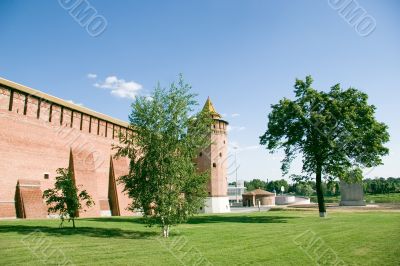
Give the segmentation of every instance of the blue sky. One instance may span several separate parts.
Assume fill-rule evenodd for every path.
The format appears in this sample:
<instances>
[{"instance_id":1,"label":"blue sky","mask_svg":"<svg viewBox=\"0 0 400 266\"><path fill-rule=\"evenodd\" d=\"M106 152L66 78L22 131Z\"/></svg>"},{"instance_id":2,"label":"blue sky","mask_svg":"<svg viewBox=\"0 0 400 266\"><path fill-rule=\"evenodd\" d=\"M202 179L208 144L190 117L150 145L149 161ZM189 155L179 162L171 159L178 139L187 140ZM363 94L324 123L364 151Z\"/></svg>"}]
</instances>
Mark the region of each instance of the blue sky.
<instances>
[{"instance_id":1,"label":"blue sky","mask_svg":"<svg viewBox=\"0 0 400 266\"><path fill-rule=\"evenodd\" d=\"M181 72L199 95L198 99L201 106L209 95L216 108L233 126L229 133L230 143L239 146L237 157L239 166L238 175L241 179L263 178L276 179L281 178L280 163L281 155L271 155L262 147L258 147L258 137L266 130L267 116L271 105L283 97L292 97L294 80L311 74L315 80L314 87L325 91L338 82L345 88L353 86L370 94L370 102L377 107L377 118L389 125L391 137L389 145L391 155L384 158L385 165L366 171L366 177L383 176L400 176L398 165L400 154L399 96L400 72L400 3L396 1L357 0L357 5L376 21L376 29L367 36L360 36L356 29L347 23L338 10L332 8L328 0L280 1L253 0L185 1L88 1L107 22L104 33L96 37L91 36L57 1L21 1L1 0L0 5L0 76L12 80L120 119L127 120L133 96L138 94L147 95L158 82L168 86ZM297 160L293 166L293 173L298 172L301 161Z\"/></svg>"}]
</instances>

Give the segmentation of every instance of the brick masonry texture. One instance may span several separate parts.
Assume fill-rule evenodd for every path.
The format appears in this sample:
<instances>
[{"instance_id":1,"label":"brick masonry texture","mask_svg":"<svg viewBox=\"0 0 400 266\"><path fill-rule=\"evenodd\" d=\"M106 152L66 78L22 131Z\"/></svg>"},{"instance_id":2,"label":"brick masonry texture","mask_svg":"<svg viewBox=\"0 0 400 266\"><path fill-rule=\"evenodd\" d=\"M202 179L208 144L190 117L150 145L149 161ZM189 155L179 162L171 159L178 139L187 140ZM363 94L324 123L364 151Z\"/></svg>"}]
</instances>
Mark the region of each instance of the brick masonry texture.
<instances>
[{"instance_id":1,"label":"brick masonry texture","mask_svg":"<svg viewBox=\"0 0 400 266\"><path fill-rule=\"evenodd\" d=\"M112 159L113 153L112 144L118 144L118 133L126 134L126 128L108 121L47 101L0 84L0 218L7 218L19 216L23 218L44 218L47 214L45 204L40 194L45 190L53 187L57 168L68 168L72 160L76 183L82 189L86 189L93 198L96 204L93 208L80 212L79 217L98 217L102 211L110 211L109 187L110 177L117 178L121 175L127 174L129 165L127 159ZM115 184L117 199L113 199L118 205L118 212L114 212L115 215L132 215L132 212L126 210L130 200L123 192L120 184ZM111 160L113 160L113 175L110 170ZM24 184L17 188L19 179ZM25 209L24 214L16 209Z\"/></svg>"}]
</instances>

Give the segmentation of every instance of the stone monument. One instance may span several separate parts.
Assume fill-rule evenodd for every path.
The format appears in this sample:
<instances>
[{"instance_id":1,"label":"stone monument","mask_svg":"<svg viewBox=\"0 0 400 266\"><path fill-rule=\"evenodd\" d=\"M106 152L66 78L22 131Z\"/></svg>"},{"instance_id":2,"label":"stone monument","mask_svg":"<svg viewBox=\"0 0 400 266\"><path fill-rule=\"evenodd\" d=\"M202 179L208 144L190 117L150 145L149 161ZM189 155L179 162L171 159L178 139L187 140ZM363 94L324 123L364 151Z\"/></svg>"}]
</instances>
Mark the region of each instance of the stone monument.
<instances>
[{"instance_id":1,"label":"stone monument","mask_svg":"<svg viewBox=\"0 0 400 266\"><path fill-rule=\"evenodd\" d=\"M365 206L366 204L364 199L364 195L362 185L362 183L347 183L343 181L340 181L340 191L341 197L340 206Z\"/></svg>"}]
</instances>

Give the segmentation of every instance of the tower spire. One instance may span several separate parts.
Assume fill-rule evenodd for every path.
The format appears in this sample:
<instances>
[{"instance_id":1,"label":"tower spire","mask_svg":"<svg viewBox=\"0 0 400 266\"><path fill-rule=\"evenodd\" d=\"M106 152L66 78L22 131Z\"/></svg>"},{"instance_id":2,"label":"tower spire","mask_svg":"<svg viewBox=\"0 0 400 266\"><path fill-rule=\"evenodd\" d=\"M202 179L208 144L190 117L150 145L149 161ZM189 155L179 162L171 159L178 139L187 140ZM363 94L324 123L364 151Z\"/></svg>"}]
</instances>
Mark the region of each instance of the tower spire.
<instances>
[{"instance_id":1,"label":"tower spire","mask_svg":"<svg viewBox=\"0 0 400 266\"><path fill-rule=\"evenodd\" d=\"M216 118L218 119L222 118L221 116L216 110L214 106L211 101L210 97L208 96L207 100L203 108L203 111L205 111L211 114L212 116L212 118Z\"/></svg>"}]
</instances>

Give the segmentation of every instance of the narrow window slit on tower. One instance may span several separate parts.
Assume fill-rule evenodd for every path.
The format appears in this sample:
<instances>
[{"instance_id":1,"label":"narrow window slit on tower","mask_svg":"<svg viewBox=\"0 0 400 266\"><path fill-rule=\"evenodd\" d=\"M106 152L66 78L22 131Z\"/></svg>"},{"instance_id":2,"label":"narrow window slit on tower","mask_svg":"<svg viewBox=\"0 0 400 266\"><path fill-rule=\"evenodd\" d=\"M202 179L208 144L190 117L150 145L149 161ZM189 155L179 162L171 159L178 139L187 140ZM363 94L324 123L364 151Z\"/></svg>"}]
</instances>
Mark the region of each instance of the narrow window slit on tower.
<instances>
[{"instance_id":1,"label":"narrow window slit on tower","mask_svg":"<svg viewBox=\"0 0 400 266\"><path fill-rule=\"evenodd\" d=\"M62 105L61 107L60 121L60 125L62 125L63 121L63 111L64 107Z\"/></svg>"},{"instance_id":2,"label":"narrow window slit on tower","mask_svg":"<svg viewBox=\"0 0 400 266\"><path fill-rule=\"evenodd\" d=\"M100 132L100 120L98 119L97 133L98 136Z\"/></svg>"},{"instance_id":3,"label":"narrow window slit on tower","mask_svg":"<svg viewBox=\"0 0 400 266\"><path fill-rule=\"evenodd\" d=\"M73 125L73 120L74 112L75 111L71 110L71 120L70 125L71 129Z\"/></svg>"},{"instance_id":4,"label":"narrow window slit on tower","mask_svg":"<svg viewBox=\"0 0 400 266\"><path fill-rule=\"evenodd\" d=\"M12 88L10 91L9 107L9 111L12 111L13 103L14 94L14 90Z\"/></svg>"},{"instance_id":5,"label":"narrow window slit on tower","mask_svg":"<svg viewBox=\"0 0 400 266\"><path fill-rule=\"evenodd\" d=\"M52 114L53 104L50 104L49 118L49 122L53 121L52 120Z\"/></svg>"},{"instance_id":6,"label":"narrow window slit on tower","mask_svg":"<svg viewBox=\"0 0 400 266\"><path fill-rule=\"evenodd\" d=\"M28 98L28 96L29 95L25 94L24 107L23 114L26 115L27 113Z\"/></svg>"},{"instance_id":7,"label":"narrow window slit on tower","mask_svg":"<svg viewBox=\"0 0 400 266\"><path fill-rule=\"evenodd\" d=\"M91 133L92 119L91 115L90 117L89 115L89 133Z\"/></svg>"},{"instance_id":8,"label":"narrow window slit on tower","mask_svg":"<svg viewBox=\"0 0 400 266\"><path fill-rule=\"evenodd\" d=\"M41 98L38 98L38 104L37 115L37 119L41 118L40 117L40 112L41 102Z\"/></svg>"},{"instance_id":9,"label":"narrow window slit on tower","mask_svg":"<svg viewBox=\"0 0 400 266\"><path fill-rule=\"evenodd\" d=\"M107 120L106 122L106 126L105 133L105 137L107 138L108 124Z\"/></svg>"},{"instance_id":10,"label":"narrow window slit on tower","mask_svg":"<svg viewBox=\"0 0 400 266\"><path fill-rule=\"evenodd\" d=\"M80 130L82 130L83 124L83 113L81 113L80 124Z\"/></svg>"}]
</instances>

